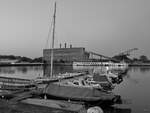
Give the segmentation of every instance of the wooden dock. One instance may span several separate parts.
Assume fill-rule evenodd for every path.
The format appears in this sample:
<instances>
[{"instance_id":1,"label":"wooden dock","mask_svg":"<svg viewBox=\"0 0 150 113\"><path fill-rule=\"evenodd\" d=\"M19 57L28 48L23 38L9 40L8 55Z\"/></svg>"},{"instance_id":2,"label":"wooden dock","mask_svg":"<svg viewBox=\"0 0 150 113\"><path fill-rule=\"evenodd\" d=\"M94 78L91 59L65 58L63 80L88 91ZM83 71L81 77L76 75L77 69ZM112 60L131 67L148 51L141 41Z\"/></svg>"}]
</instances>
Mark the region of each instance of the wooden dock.
<instances>
[{"instance_id":1,"label":"wooden dock","mask_svg":"<svg viewBox=\"0 0 150 113\"><path fill-rule=\"evenodd\" d=\"M86 113L85 106L84 107L83 103L68 102L68 101L57 100L47 99L38 98L37 99L38 95L42 94L42 91L40 90L25 91L21 91L21 90L17 92L6 92L0 93L1 98L0 100L1 106L0 106L1 108L14 109L17 111L23 112L27 110L27 111L29 110L33 111L37 113L47 113L49 111L53 111L50 109L69 111L79 113ZM6 99L5 96L8 97L8 95L10 99ZM28 113L32 113L34 112L30 112ZM26 109L23 108L25 107ZM29 109L26 108L28 107ZM40 107L40 111L39 109ZM20 109L21 108L23 109ZM33 109L34 108L36 109Z\"/></svg>"},{"instance_id":2,"label":"wooden dock","mask_svg":"<svg viewBox=\"0 0 150 113\"><path fill-rule=\"evenodd\" d=\"M87 111L85 110L85 106L79 103L75 103L71 102L58 100L46 99L38 99L34 98L36 99L31 98L27 99L26 99L20 102L28 104L33 105L44 107L53 108L57 109L70 111L77 112L78 112L78 113L82 111L82 112L83 113L83 111Z\"/></svg>"}]
</instances>

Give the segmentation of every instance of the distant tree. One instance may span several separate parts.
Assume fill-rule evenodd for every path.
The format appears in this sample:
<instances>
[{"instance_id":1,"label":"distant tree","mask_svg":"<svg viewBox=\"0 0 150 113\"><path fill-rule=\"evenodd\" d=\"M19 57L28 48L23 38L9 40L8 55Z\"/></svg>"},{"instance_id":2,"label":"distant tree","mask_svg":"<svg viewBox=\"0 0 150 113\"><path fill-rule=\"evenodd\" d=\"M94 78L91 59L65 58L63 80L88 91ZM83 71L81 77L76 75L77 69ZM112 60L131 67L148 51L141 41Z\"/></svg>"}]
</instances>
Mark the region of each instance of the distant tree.
<instances>
[{"instance_id":1,"label":"distant tree","mask_svg":"<svg viewBox=\"0 0 150 113\"><path fill-rule=\"evenodd\" d=\"M20 62L32 62L32 59L25 57L21 57L20 60Z\"/></svg>"},{"instance_id":2,"label":"distant tree","mask_svg":"<svg viewBox=\"0 0 150 113\"><path fill-rule=\"evenodd\" d=\"M37 58L36 58L31 61L34 62L38 62L42 63L43 62L43 58L41 57Z\"/></svg>"},{"instance_id":3,"label":"distant tree","mask_svg":"<svg viewBox=\"0 0 150 113\"><path fill-rule=\"evenodd\" d=\"M12 59L10 60L20 59L22 57L20 56L8 55L0 55L0 59Z\"/></svg>"},{"instance_id":4,"label":"distant tree","mask_svg":"<svg viewBox=\"0 0 150 113\"><path fill-rule=\"evenodd\" d=\"M140 60L138 58L134 58L133 57L132 62L136 62Z\"/></svg>"},{"instance_id":5,"label":"distant tree","mask_svg":"<svg viewBox=\"0 0 150 113\"><path fill-rule=\"evenodd\" d=\"M38 62L42 63L43 62L43 58L41 57L36 58L32 59L27 57L22 56L24 57L20 56L8 55L0 55L0 59L6 59L15 60L19 60L17 61L18 63L23 62L27 62L31 63L34 62Z\"/></svg>"},{"instance_id":6,"label":"distant tree","mask_svg":"<svg viewBox=\"0 0 150 113\"><path fill-rule=\"evenodd\" d=\"M133 58L133 61L138 61L140 59L136 58Z\"/></svg>"},{"instance_id":7,"label":"distant tree","mask_svg":"<svg viewBox=\"0 0 150 113\"><path fill-rule=\"evenodd\" d=\"M139 59L141 59L139 60L145 62L149 60L147 56L143 55L141 55Z\"/></svg>"}]
</instances>

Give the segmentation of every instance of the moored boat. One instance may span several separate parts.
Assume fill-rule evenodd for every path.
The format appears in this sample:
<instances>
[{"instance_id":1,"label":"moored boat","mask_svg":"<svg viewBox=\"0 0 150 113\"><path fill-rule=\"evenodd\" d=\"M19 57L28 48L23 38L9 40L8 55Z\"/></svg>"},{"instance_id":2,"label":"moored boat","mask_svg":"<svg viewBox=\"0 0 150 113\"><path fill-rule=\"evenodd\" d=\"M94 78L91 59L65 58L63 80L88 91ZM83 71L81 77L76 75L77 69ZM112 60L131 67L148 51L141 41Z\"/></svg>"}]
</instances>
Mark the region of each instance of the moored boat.
<instances>
[{"instance_id":1,"label":"moored boat","mask_svg":"<svg viewBox=\"0 0 150 113\"><path fill-rule=\"evenodd\" d=\"M81 101L89 103L95 103L100 104L108 102L108 103L112 104L116 102L118 98L119 97L113 94L114 93L104 91L98 88L92 87L93 86L89 87L75 86L71 85L67 85L59 83L58 84L54 83L50 83L46 88L44 91L44 92L47 96L49 98L65 100L77 101Z\"/></svg>"},{"instance_id":2,"label":"moored boat","mask_svg":"<svg viewBox=\"0 0 150 113\"><path fill-rule=\"evenodd\" d=\"M0 76L0 89L3 90L14 90L27 89L31 89L36 88L36 85L32 80L19 78L9 77Z\"/></svg>"},{"instance_id":3,"label":"moored boat","mask_svg":"<svg viewBox=\"0 0 150 113\"><path fill-rule=\"evenodd\" d=\"M74 61L73 64L73 66L110 66L114 68L123 68L128 67L128 64L124 62L117 63L111 62L107 62L93 61Z\"/></svg>"}]
</instances>

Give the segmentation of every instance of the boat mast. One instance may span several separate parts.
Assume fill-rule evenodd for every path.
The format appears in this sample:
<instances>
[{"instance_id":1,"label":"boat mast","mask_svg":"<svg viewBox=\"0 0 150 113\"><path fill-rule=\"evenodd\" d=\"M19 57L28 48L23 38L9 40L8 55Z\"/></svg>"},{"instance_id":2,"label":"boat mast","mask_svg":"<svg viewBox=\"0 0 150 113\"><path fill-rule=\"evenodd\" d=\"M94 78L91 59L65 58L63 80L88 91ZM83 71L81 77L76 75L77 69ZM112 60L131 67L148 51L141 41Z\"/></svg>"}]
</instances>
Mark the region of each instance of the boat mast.
<instances>
[{"instance_id":1,"label":"boat mast","mask_svg":"<svg viewBox=\"0 0 150 113\"><path fill-rule=\"evenodd\" d=\"M53 59L54 53L53 48L54 50L54 45L55 31L55 25L56 11L56 1L55 4L54 9L53 22L53 31L52 38L52 42L51 55L51 72L50 76L53 77Z\"/></svg>"}]
</instances>

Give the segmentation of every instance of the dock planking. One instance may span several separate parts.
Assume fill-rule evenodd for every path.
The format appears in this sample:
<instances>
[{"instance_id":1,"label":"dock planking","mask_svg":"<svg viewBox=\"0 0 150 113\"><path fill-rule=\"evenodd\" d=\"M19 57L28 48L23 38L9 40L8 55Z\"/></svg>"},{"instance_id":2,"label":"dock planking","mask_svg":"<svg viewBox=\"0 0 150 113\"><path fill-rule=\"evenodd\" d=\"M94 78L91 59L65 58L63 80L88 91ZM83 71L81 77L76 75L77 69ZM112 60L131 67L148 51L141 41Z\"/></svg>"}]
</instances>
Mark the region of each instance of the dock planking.
<instances>
[{"instance_id":1,"label":"dock planking","mask_svg":"<svg viewBox=\"0 0 150 113\"><path fill-rule=\"evenodd\" d=\"M35 99L31 98L29 98L21 101L22 103L34 105L44 107L53 108L57 109L70 111L77 112L81 112L82 110L82 113L83 113L84 110L85 112L85 106L83 104L70 102L68 101L55 100L49 99L39 99L33 98Z\"/></svg>"}]
</instances>

